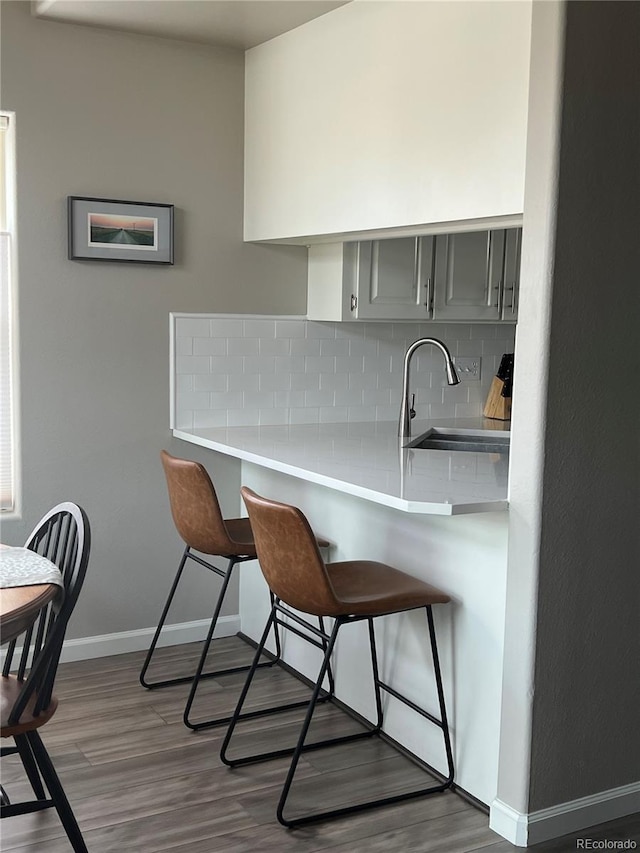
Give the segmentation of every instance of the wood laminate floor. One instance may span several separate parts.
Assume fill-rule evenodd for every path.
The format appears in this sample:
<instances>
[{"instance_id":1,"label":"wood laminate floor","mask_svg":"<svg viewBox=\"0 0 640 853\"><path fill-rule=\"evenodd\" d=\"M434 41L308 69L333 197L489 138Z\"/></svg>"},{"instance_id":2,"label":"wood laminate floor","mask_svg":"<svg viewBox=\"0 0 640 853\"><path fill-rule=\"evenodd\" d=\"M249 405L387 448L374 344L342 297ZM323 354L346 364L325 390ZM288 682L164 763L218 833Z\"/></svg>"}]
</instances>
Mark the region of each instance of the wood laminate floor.
<instances>
[{"instance_id":1,"label":"wood laminate floor","mask_svg":"<svg viewBox=\"0 0 640 853\"><path fill-rule=\"evenodd\" d=\"M61 706L42 734L73 807L91 853L277 853L327 851L338 853L515 853L519 850L489 829L487 816L451 791L288 831L276 822L275 809L289 761L284 758L231 770L218 760L223 728L190 732L181 721L188 686L180 685L149 691L139 686L138 675L144 653L130 654L60 665L56 688ZM363 794L368 796L424 784L424 774L388 745L374 739L304 754L290 801L292 814L300 804L323 808L347 804ZM53 809L48 811L1 820L1 850L19 853L70 853L70 846ZM238 743L250 751L290 744L299 728L302 710L245 722ZM577 849L576 837L596 840L635 840L640 846L640 816L636 815L530 848L538 853L566 853ZM307 688L278 667L260 670L251 707L309 696ZM221 715L231 710L244 676L232 675L203 682L193 717ZM156 666L149 678L193 671L197 644L159 649ZM355 724L336 708L327 703L319 708L313 731L319 737L351 731ZM30 794L18 760L13 755L2 761L2 783L14 801ZM251 649L237 637L216 641L216 666L231 665L251 658Z\"/></svg>"}]
</instances>

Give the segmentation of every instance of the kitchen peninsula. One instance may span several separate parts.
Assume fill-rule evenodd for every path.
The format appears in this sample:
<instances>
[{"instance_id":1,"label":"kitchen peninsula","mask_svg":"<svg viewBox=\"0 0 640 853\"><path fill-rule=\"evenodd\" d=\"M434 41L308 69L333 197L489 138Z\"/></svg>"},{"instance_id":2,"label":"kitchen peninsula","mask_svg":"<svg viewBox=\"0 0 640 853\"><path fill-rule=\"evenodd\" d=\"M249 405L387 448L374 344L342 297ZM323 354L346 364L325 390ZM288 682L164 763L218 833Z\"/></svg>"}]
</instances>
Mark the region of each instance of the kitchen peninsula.
<instances>
[{"instance_id":1,"label":"kitchen peninsula","mask_svg":"<svg viewBox=\"0 0 640 853\"><path fill-rule=\"evenodd\" d=\"M175 437L239 459L242 483L264 495L302 507L316 531L332 542L329 560L368 559L385 561L428 580L452 595L452 606L438 613L444 683L450 711L458 786L488 806L496 792L503 645L507 531L507 454L449 452L401 448L394 422L219 428L173 429ZM382 671L391 677L397 689L432 708L431 682L421 614L411 613L385 619L380 645ZM362 625L354 625L336 653L336 690L338 697L363 715L372 718L373 706L369 674L359 670L359 649L367 637ZM396 741L440 770L445 768L437 733L429 732L410 710L390 698L385 709L385 731ZM241 572L240 611L243 634L257 640L268 616L268 595L258 566L249 563ZM289 664L306 675L314 675L315 651L295 637L287 636L283 655ZM504 429L509 425L478 419L461 419L446 425L466 429ZM413 431L416 436L433 424L421 421Z\"/></svg>"}]
</instances>

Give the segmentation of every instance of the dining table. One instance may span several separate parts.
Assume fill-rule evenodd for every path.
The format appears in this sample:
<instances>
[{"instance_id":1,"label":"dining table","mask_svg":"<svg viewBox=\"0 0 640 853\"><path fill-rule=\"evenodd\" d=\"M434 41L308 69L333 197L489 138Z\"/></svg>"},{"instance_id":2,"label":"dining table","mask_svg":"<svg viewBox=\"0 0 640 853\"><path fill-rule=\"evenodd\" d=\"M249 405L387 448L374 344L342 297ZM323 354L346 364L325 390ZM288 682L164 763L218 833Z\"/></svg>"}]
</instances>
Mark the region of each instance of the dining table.
<instances>
[{"instance_id":1,"label":"dining table","mask_svg":"<svg viewBox=\"0 0 640 853\"><path fill-rule=\"evenodd\" d=\"M61 598L64 594L62 575L56 565L46 558L27 548L9 546L0 544L0 642L4 644L14 639L29 628L36 618L41 609L57 596Z\"/></svg>"}]
</instances>

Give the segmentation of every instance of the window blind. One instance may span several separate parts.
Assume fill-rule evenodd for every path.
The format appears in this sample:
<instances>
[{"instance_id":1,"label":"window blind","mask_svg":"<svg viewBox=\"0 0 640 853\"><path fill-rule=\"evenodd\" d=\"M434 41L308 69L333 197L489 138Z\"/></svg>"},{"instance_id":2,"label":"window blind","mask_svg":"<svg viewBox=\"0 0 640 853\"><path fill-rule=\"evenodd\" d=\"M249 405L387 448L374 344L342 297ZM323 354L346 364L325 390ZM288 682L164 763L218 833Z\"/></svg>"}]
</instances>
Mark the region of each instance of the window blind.
<instances>
[{"instance_id":1,"label":"window blind","mask_svg":"<svg viewBox=\"0 0 640 853\"><path fill-rule=\"evenodd\" d=\"M0 508L3 512L12 511L15 507L15 442L13 352L14 339L13 318L12 282L13 216L13 191L14 177L12 172L13 166L8 138L11 129L9 116L0 113Z\"/></svg>"}]
</instances>

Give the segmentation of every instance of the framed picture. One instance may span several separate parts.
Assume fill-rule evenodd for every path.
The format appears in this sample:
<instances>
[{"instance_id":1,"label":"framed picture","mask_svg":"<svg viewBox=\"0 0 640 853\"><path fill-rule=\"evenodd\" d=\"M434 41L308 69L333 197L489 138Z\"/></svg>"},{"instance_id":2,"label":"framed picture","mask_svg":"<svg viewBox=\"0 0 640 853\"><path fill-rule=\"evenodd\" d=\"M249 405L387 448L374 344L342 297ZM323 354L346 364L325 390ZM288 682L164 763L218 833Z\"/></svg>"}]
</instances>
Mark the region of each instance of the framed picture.
<instances>
[{"instance_id":1,"label":"framed picture","mask_svg":"<svg viewBox=\"0 0 640 853\"><path fill-rule=\"evenodd\" d=\"M68 258L75 260L91 260L167 264L173 264L173 205L130 201L69 196L68 201Z\"/></svg>"}]
</instances>

